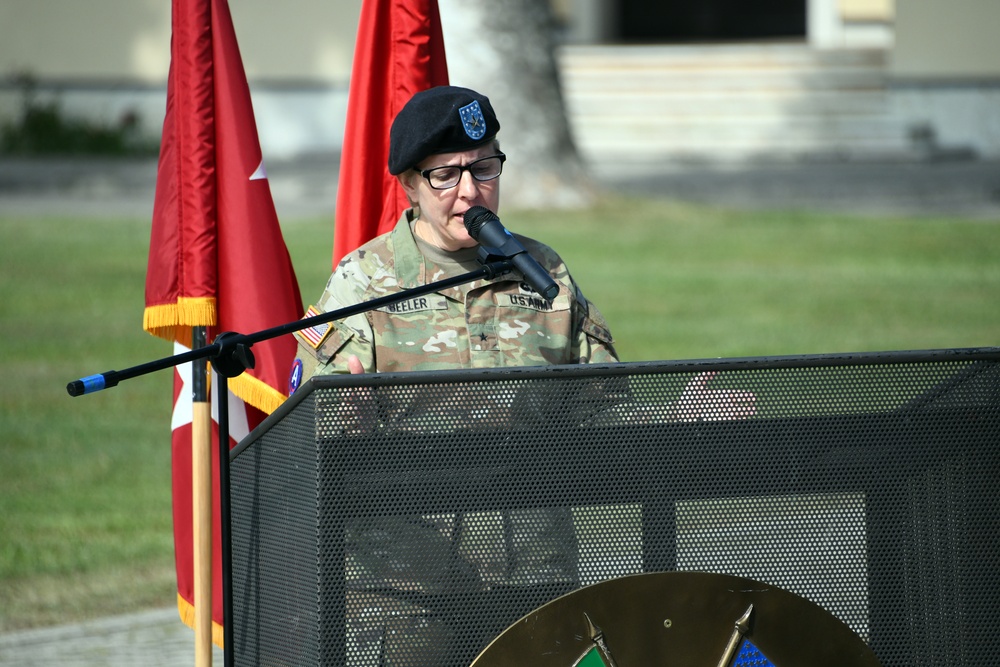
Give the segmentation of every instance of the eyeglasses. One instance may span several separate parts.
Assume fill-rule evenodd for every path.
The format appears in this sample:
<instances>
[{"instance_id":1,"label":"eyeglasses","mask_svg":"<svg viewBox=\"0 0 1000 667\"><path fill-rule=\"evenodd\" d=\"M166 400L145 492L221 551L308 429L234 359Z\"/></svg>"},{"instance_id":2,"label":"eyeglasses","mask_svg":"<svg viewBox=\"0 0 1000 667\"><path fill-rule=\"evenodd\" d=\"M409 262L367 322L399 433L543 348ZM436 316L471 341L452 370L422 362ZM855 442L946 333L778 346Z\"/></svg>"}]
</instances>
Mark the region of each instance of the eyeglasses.
<instances>
[{"instance_id":1,"label":"eyeglasses","mask_svg":"<svg viewBox=\"0 0 1000 667\"><path fill-rule=\"evenodd\" d=\"M433 189L446 190L455 187L460 182L463 172L468 171L476 181L483 182L494 180L500 176L502 171L502 166L507 158L502 152L495 155L476 160L464 166L452 165L433 168L420 171L421 175L425 178Z\"/></svg>"}]
</instances>

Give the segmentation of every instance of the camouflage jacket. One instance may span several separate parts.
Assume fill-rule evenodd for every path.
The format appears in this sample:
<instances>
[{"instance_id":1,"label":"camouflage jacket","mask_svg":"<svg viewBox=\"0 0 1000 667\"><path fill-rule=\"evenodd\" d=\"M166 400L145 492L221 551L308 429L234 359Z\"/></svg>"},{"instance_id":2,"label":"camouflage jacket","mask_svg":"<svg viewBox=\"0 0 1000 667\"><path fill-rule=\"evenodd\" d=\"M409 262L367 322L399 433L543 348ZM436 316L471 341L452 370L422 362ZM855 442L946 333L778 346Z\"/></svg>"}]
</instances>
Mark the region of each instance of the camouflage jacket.
<instances>
[{"instance_id":1,"label":"camouflage jacket","mask_svg":"<svg viewBox=\"0 0 1000 667\"><path fill-rule=\"evenodd\" d=\"M347 372L347 357L357 354L367 372L387 372L617 362L610 332L601 313L587 301L557 254L542 243L518 236L525 248L552 276L559 286L559 294L549 302L530 289L516 272L490 279L483 279L403 301L296 334L300 345L293 373L292 389L310 376ZM332 311L456 275L456 265L443 268L422 254L411 230L412 210L406 210L394 230L378 237L346 256L335 269L318 304L309 314ZM480 268L474 259L461 265L462 273Z\"/></svg>"}]
</instances>

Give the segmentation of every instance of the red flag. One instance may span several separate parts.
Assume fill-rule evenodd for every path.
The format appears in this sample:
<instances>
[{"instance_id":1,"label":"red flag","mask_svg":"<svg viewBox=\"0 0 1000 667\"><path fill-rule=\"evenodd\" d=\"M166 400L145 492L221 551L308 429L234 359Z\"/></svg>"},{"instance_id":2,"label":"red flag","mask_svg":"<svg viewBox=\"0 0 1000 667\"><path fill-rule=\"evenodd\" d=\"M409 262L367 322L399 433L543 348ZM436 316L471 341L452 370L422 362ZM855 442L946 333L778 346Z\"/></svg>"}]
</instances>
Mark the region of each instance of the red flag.
<instances>
[{"instance_id":1,"label":"red flag","mask_svg":"<svg viewBox=\"0 0 1000 667\"><path fill-rule=\"evenodd\" d=\"M351 77L337 198L333 258L334 266L345 255L375 236L392 229L401 213L408 205L405 194L387 168L390 125L393 118L414 93L449 82L440 18L436 0L363 0Z\"/></svg>"},{"instance_id":2,"label":"red flag","mask_svg":"<svg viewBox=\"0 0 1000 667\"><path fill-rule=\"evenodd\" d=\"M303 313L299 289L279 225L264 168L247 82L226 0L173 0L171 65L155 197L146 287L145 330L184 346L191 346L191 326L209 326L209 341L220 331L250 333L300 319ZM191 399L189 366L176 369L172 426L174 526L179 610L188 626L194 623L191 476ZM230 381L231 446L286 399L288 373L297 346L291 335L254 344L255 368ZM215 643L222 644L222 609L217 460L213 462L214 497L213 634Z\"/></svg>"}]
</instances>

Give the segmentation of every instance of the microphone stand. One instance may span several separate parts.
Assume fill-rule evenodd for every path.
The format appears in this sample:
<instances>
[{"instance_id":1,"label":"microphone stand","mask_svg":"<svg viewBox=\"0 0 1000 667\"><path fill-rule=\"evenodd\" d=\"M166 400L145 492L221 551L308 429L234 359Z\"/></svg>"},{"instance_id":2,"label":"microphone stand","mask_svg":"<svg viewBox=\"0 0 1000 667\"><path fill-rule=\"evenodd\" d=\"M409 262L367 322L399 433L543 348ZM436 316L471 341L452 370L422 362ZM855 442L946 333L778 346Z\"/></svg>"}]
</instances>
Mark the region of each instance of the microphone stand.
<instances>
[{"instance_id":1,"label":"microphone stand","mask_svg":"<svg viewBox=\"0 0 1000 667\"><path fill-rule=\"evenodd\" d=\"M480 269L458 276L420 286L351 306L288 323L247 335L234 332L221 332L210 345L118 371L113 370L79 379L68 383L66 392L75 397L113 387L122 381L200 359L208 359L221 379L218 395L220 505L221 544L223 599L224 666L231 667L234 663L233 628L232 561L230 493L228 379L254 367L255 361L251 348L253 344L321 324L327 323L412 298L480 279L491 279L514 270L513 262L494 249L480 246L479 260L483 265Z\"/></svg>"}]
</instances>

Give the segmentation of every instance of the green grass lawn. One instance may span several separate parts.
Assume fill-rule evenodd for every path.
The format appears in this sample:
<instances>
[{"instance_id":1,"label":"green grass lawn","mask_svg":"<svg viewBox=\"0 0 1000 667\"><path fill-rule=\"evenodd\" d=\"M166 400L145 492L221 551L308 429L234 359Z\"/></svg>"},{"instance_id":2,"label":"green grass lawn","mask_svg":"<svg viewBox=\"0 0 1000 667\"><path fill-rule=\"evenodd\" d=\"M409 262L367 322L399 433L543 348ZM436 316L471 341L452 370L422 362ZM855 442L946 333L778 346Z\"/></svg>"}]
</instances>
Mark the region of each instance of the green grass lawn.
<instances>
[{"instance_id":1,"label":"green grass lawn","mask_svg":"<svg viewBox=\"0 0 1000 667\"><path fill-rule=\"evenodd\" d=\"M871 219L804 213L731 212L657 201L612 202L586 214L505 216L505 225L546 241L561 252L589 298L598 304L610 323L624 361L1000 345L1000 317L992 306L1000 301L1000 229L995 223L949 220Z\"/></svg>"},{"instance_id":2,"label":"green grass lawn","mask_svg":"<svg viewBox=\"0 0 1000 667\"><path fill-rule=\"evenodd\" d=\"M107 370L121 369L171 354L170 345L141 331L149 220L18 219L0 215L0 373L0 537L0 631L175 604L170 491L170 442L171 380L168 372L144 376L91 396L70 398L64 389L68 381ZM624 361L1000 345L1000 221L852 218L827 214L724 211L657 201L613 199L585 212L553 213L504 212L507 228L539 238L560 251L587 295L607 316ZM307 305L318 297L331 267L332 223L328 220L295 220L283 226Z\"/></svg>"}]
</instances>

